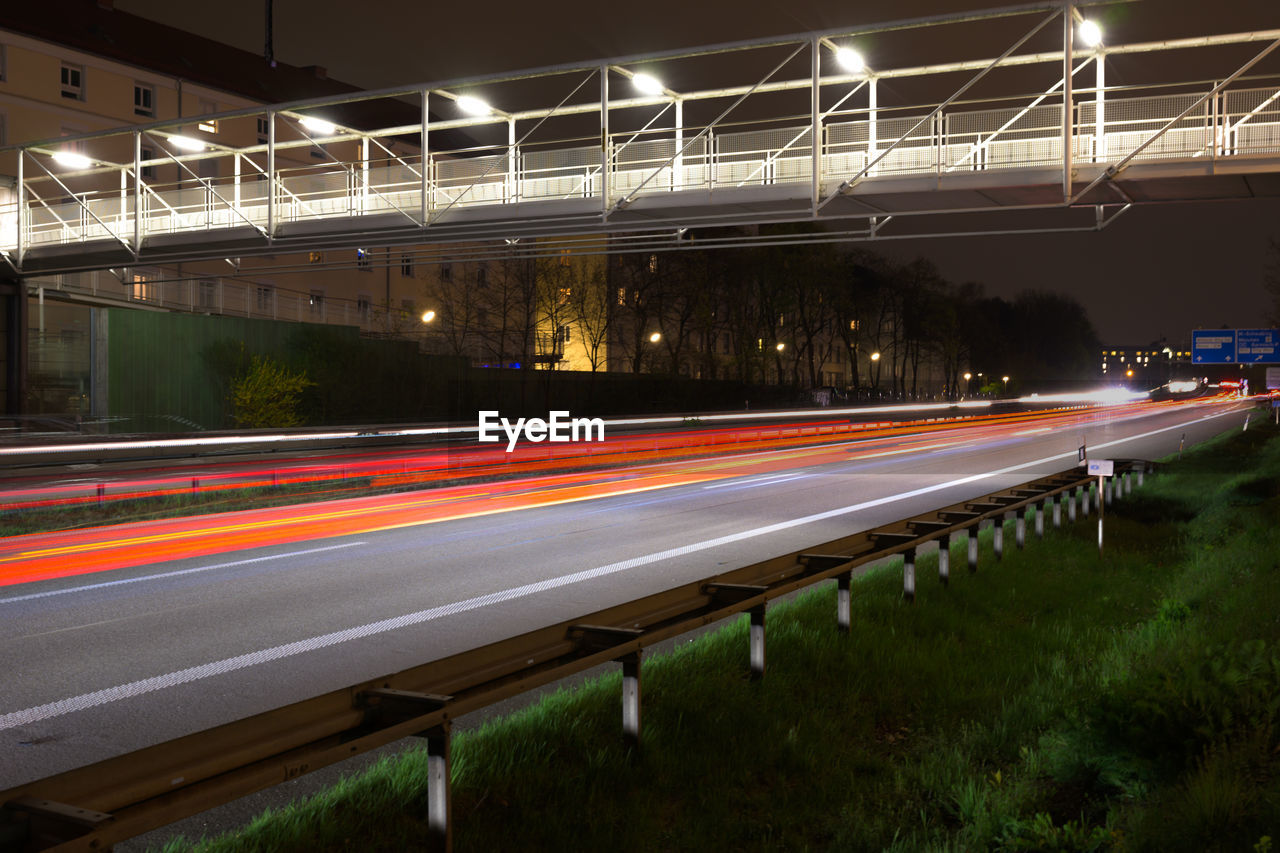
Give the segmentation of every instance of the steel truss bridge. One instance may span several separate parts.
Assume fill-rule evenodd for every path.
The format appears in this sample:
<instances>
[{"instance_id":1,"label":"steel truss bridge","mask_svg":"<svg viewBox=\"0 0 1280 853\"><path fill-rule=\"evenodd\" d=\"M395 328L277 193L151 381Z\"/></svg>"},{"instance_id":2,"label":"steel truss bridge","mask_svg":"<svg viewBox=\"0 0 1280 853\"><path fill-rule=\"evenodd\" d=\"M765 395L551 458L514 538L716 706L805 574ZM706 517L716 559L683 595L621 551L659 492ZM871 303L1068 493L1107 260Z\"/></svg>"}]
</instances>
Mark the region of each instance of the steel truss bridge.
<instances>
[{"instance_id":1,"label":"steel truss bridge","mask_svg":"<svg viewBox=\"0 0 1280 853\"><path fill-rule=\"evenodd\" d=\"M712 47L289 103L8 147L17 154L17 181L0 213L0 251L16 277L157 263L378 245L434 245L441 259L519 252L650 250L685 247L692 227L701 247L751 241L886 239L942 234L1102 229L1136 203L1280 194L1280 29L1112 44L1074 4L1058 2ZM1107 68L1118 63L1141 70L1149 80L1108 85ZM740 227L772 223L823 223L821 232L769 231ZM914 67L901 63L926 51L948 61ZM474 144L439 150L432 143L462 135ZM156 181L161 168L178 180Z\"/></svg>"}]
</instances>

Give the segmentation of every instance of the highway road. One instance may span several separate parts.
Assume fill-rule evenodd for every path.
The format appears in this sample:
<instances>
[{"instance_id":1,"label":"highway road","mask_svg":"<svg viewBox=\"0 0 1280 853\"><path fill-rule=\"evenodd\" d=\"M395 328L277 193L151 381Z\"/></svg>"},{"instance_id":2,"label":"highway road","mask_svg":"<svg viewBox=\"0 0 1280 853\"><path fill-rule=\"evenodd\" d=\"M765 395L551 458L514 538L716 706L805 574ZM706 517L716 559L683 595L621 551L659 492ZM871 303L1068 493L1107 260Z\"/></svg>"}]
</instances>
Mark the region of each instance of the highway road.
<instances>
[{"instance_id":1,"label":"highway road","mask_svg":"<svg viewBox=\"0 0 1280 853\"><path fill-rule=\"evenodd\" d=\"M1075 465L1082 439L1094 457L1158 458L1226 430L1241 428L1247 403L1220 400L1132 406L1000 424L922 430L912 436L873 437L816 448L732 454L694 460L200 517L68 534L0 539L0 790L599 609Z\"/></svg>"}]
</instances>

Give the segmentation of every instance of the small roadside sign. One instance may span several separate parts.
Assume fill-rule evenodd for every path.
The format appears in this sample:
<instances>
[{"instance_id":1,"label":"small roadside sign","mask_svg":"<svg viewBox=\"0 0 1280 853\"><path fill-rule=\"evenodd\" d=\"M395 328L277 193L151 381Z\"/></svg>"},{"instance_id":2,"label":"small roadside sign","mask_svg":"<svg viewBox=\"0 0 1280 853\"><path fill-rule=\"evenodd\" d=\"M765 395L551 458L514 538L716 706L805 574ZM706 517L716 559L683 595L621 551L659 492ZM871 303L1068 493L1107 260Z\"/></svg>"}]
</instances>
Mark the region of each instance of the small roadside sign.
<instances>
[{"instance_id":1,"label":"small roadside sign","mask_svg":"<svg viewBox=\"0 0 1280 853\"><path fill-rule=\"evenodd\" d=\"M1265 386L1267 390L1280 390L1280 367L1267 367L1265 377Z\"/></svg>"},{"instance_id":2,"label":"small roadside sign","mask_svg":"<svg viewBox=\"0 0 1280 853\"><path fill-rule=\"evenodd\" d=\"M1093 476L1113 476L1114 466L1114 460L1087 460L1087 474Z\"/></svg>"}]
</instances>

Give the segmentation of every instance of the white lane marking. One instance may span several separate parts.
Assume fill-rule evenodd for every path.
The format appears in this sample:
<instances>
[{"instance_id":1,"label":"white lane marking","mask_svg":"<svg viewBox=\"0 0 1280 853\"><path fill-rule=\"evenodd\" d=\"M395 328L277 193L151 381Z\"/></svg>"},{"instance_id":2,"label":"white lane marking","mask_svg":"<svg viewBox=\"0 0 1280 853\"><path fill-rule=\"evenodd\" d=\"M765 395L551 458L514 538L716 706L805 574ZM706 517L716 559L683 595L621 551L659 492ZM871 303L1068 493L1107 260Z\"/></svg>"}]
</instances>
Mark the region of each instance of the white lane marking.
<instances>
[{"instance_id":1,"label":"white lane marking","mask_svg":"<svg viewBox=\"0 0 1280 853\"><path fill-rule=\"evenodd\" d=\"M1050 431L1051 427L1040 427L1042 428L1031 429L1014 432L1014 435L1018 436L1027 435Z\"/></svg>"},{"instance_id":2,"label":"white lane marking","mask_svg":"<svg viewBox=\"0 0 1280 853\"><path fill-rule=\"evenodd\" d=\"M781 474L765 477L759 477L746 480L738 480L710 485L702 486L703 490L723 488L734 486L751 486L771 484L788 480L811 476L812 475L802 473L798 474Z\"/></svg>"},{"instance_id":3,"label":"white lane marking","mask_svg":"<svg viewBox=\"0 0 1280 853\"><path fill-rule=\"evenodd\" d=\"M1072 450L1040 459L863 502L622 561L346 629L80 695L0 715L0 730L40 722L47 719L262 664L466 612L618 573L642 566L836 517L1068 458L1076 459L1077 451ZM1188 427L1186 422L1095 445L1096 450ZM1234 410L1205 416L1205 420L1239 413Z\"/></svg>"},{"instance_id":4,"label":"white lane marking","mask_svg":"<svg viewBox=\"0 0 1280 853\"><path fill-rule=\"evenodd\" d=\"M366 542L351 542L340 544L215 564L211 565L98 583L28 594L0 599L0 605L53 596L185 575L290 557L301 556L352 547L367 544Z\"/></svg>"}]
</instances>

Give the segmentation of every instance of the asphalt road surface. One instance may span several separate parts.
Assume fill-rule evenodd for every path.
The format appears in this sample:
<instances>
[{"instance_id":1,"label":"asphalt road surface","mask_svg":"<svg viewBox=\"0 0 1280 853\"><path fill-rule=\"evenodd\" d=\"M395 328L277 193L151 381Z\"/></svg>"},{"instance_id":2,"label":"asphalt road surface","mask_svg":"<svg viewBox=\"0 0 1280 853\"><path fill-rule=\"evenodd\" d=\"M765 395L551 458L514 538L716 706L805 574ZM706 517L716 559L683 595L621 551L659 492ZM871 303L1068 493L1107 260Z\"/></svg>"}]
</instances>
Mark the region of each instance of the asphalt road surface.
<instances>
[{"instance_id":1,"label":"asphalt road surface","mask_svg":"<svg viewBox=\"0 0 1280 853\"><path fill-rule=\"evenodd\" d=\"M181 524L96 533L102 541L45 539L0 540L0 584L6 565L88 565L96 555L119 549L123 566L0 585L0 789L226 722L761 560L1074 466L1082 439L1093 457L1158 458L1229 429L1239 429L1246 416L1242 401L1131 407L1100 417L954 429L884 442L846 443L822 449L758 453L595 474L589 481L526 481L495 495L474 491L449 498L436 492L346 500L300 527L289 527L279 511L187 519ZM271 541L236 538L249 530L294 530ZM187 537L202 536L218 545L187 550Z\"/></svg>"}]
</instances>

